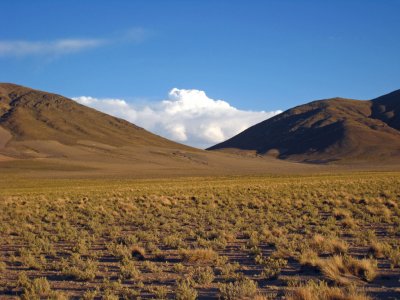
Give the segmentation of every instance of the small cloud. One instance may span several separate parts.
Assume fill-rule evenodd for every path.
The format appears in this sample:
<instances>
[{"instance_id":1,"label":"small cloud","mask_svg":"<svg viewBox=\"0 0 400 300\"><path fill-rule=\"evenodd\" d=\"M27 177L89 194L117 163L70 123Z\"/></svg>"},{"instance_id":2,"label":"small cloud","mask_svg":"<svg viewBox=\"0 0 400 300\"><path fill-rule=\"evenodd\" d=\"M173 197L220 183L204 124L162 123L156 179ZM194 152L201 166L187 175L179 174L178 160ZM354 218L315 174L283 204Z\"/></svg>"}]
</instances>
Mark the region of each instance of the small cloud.
<instances>
[{"instance_id":1,"label":"small cloud","mask_svg":"<svg viewBox=\"0 0 400 300\"><path fill-rule=\"evenodd\" d=\"M73 38L67 38L48 41L9 40L0 40L0 56L14 56L19 57L23 56L44 55L56 56L75 53L108 45L118 43L138 43L143 41L148 35L148 31L140 27L138 28L132 28L127 31L112 38L89 38L85 39Z\"/></svg>"},{"instance_id":2,"label":"small cloud","mask_svg":"<svg viewBox=\"0 0 400 300\"><path fill-rule=\"evenodd\" d=\"M173 88L168 95L168 99L163 100L136 107L121 99L99 99L85 96L73 98L77 102L94 108L98 110L127 120L148 130L165 137L185 144L197 147L205 148L225 140L237 134L251 126L275 115L282 111L254 111L240 110L232 106L227 102L223 100L215 100L208 97L204 91L193 89L181 89Z\"/></svg>"},{"instance_id":3,"label":"small cloud","mask_svg":"<svg viewBox=\"0 0 400 300\"><path fill-rule=\"evenodd\" d=\"M77 52L84 50L101 46L107 43L107 40L97 39L62 39L58 40L45 42L39 41L40 42L28 41L0 41L0 56L17 56L40 55L59 55L72 53Z\"/></svg>"},{"instance_id":4,"label":"small cloud","mask_svg":"<svg viewBox=\"0 0 400 300\"><path fill-rule=\"evenodd\" d=\"M132 28L126 31L122 36L122 41L127 41L139 43L141 42L149 36L150 34L149 30L139 27L135 27L137 28Z\"/></svg>"}]
</instances>

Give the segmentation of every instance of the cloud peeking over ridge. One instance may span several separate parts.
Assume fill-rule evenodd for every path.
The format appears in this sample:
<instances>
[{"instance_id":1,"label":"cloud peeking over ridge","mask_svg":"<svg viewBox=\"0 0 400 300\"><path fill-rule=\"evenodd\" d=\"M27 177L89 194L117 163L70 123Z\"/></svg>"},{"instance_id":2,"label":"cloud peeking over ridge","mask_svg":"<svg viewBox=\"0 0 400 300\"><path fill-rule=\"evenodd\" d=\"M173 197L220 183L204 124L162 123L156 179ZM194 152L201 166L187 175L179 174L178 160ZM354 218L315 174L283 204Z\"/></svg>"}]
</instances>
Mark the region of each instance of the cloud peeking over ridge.
<instances>
[{"instance_id":1,"label":"cloud peeking over ridge","mask_svg":"<svg viewBox=\"0 0 400 300\"><path fill-rule=\"evenodd\" d=\"M215 100L208 97L204 91L193 89L181 89L173 88L168 95L168 99L139 106L129 103L122 99L96 98L84 96L73 98L77 102L91 107L111 115L127 120L152 132L178 142L197 147L204 148L223 141L235 135L251 126L275 115L282 111L252 111L240 110L232 106L227 102L223 100Z\"/></svg>"}]
</instances>

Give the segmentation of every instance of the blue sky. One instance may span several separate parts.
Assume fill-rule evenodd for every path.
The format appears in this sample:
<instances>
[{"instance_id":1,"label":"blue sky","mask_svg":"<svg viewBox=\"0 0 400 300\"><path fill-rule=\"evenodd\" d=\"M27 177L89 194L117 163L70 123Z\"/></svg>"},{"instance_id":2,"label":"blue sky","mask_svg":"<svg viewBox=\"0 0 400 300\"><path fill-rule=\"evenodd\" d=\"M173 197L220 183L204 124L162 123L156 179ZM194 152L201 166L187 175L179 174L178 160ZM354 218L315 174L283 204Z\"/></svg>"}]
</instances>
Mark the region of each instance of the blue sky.
<instances>
[{"instance_id":1,"label":"blue sky","mask_svg":"<svg viewBox=\"0 0 400 300\"><path fill-rule=\"evenodd\" d=\"M301 1L297 0L255 1L180 0L158 1L147 0L139 1L33 1L5 0L0 3L2 14L0 21L0 82L12 82L73 97L90 96L99 99L122 99L129 104L156 102L169 98L168 93L172 88L204 90L210 99L223 99L233 107L245 111L269 111L284 110L311 100L339 96L361 99L369 99L400 88L400 0L369 0Z\"/></svg>"}]
</instances>

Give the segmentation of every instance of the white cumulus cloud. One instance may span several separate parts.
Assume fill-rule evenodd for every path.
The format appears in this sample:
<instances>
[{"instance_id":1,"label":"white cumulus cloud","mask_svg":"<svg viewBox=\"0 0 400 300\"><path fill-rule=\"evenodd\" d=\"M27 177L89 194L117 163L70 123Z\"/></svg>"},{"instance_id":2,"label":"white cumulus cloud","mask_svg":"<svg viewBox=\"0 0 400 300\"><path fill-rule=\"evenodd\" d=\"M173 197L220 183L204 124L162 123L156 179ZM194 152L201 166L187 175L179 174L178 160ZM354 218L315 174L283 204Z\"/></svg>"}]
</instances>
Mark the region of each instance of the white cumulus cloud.
<instances>
[{"instance_id":1,"label":"white cumulus cloud","mask_svg":"<svg viewBox=\"0 0 400 300\"><path fill-rule=\"evenodd\" d=\"M215 100L208 97L204 91L193 89L181 89L173 88L168 95L168 99L139 106L129 103L122 99L96 98L84 96L73 98L77 102L89 106L98 110L127 120L150 131L170 139L192 146L204 148L223 141L235 135L251 126L275 115L282 111L254 111L240 110L232 106L227 102L223 100Z\"/></svg>"}]
</instances>

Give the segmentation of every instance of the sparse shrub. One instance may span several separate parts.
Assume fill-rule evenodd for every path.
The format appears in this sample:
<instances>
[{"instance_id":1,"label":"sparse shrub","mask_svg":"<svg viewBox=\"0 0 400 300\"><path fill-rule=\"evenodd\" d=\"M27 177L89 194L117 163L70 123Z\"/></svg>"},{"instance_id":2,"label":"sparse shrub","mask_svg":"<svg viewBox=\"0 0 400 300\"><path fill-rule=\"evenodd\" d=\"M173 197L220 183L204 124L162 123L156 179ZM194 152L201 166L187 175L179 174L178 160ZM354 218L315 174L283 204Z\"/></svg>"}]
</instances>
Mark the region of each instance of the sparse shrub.
<instances>
[{"instance_id":1,"label":"sparse shrub","mask_svg":"<svg viewBox=\"0 0 400 300\"><path fill-rule=\"evenodd\" d=\"M258 294L254 296L252 300L273 300L278 299L278 294L276 291L275 293L263 294Z\"/></svg>"},{"instance_id":2,"label":"sparse shrub","mask_svg":"<svg viewBox=\"0 0 400 300\"><path fill-rule=\"evenodd\" d=\"M329 287L325 282L321 281L315 282L310 280L306 285L302 285L290 291L286 292L285 299L290 300L372 300L372 298L368 297L365 293L358 291L352 286L346 289L341 289L337 287Z\"/></svg>"},{"instance_id":3,"label":"sparse shrub","mask_svg":"<svg viewBox=\"0 0 400 300\"><path fill-rule=\"evenodd\" d=\"M0 261L0 272L5 272L7 267L6 263L2 261Z\"/></svg>"},{"instance_id":4,"label":"sparse shrub","mask_svg":"<svg viewBox=\"0 0 400 300\"><path fill-rule=\"evenodd\" d=\"M168 291L168 289L164 286L155 286L151 288L151 292L156 296L156 299L161 300L167 299Z\"/></svg>"},{"instance_id":5,"label":"sparse shrub","mask_svg":"<svg viewBox=\"0 0 400 300\"><path fill-rule=\"evenodd\" d=\"M250 239L247 242L247 247L250 248L258 247L260 242L258 232L254 231L250 233L248 238Z\"/></svg>"},{"instance_id":6,"label":"sparse shrub","mask_svg":"<svg viewBox=\"0 0 400 300\"><path fill-rule=\"evenodd\" d=\"M300 254L298 259L300 264L302 265L306 265L310 266L315 267L317 266L320 260L318 253L311 249L304 249Z\"/></svg>"},{"instance_id":7,"label":"sparse shrub","mask_svg":"<svg viewBox=\"0 0 400 300\"><path fill-rule=\"evenodd\" d=\"M344 241L340 240L336 238L331 238L333 239L329 239L326 241L327 245L329 245L328 249L329 253L338 254L343 254L347 253L349 245Z\"/></svg>"},{"instance_id":8,"label":"sparse shrub","mask_svg":"<svg viewBox=\"0 0 400 300\"><path fill-rule=\"evenodd\" d=\"M392 249L388 251L387 255L390 262L391 268L400 267L400 248L396 248L398 249Z\"/></svg>"},{"instance_id":9,"label":"sparse shrub","mask_svg":"<svg viewBox=\"0 0 400 300\"><path fill-rule=\"evenodd\" d=\"M18 286L22 288L22 294L21 298L24 300L37 300L45 298L51 298L56 295L51 289L50 285L46 278L42 277L31 280L27 277L26 273L20 273L18 280Z\"/></svg>"},{"instance_id":10,"label":"sparse shrub","mask_svg":"<svg viewBox=\"0 0 400 300\"><path fill-rule=\"evenodd\" d=\"M286 285L291 288L295 287L299 287L303 282L303 281L300 276L296 275L295 276L289 277L284 281L286 281Z\"/></svg>"},{"instance_id":11,"label":"sparse shrub","mask_svg":"<svg viewBox=\"0 0 400 300\"><path fill-rule=\"evenodd\" d=\"M185 244L179 236L173 235L169 235L163 238L163 243L165 246L173 249L177 249L185 246Z\"/></svg>"},{"instance_id":12,"label":"sparse shrub","mask_svg":"<svg viewBox=\"0 0 400 300\"><path fill-rule=\"evenodd\" d=\"M132 261L128 260L123 260L123 261L120 268L120 275L121 279L128 279L139 280L141 276L141 272L140 271L135 265Z\"/></svg>"},{"instance_id":13,"label":"sparse shrub","mask_svg":"<svg viewBox=\"0 0 400 300\"><path fill-rule=\"evenodd\" d=\"M121 259L127 258L127 259L131 257L131 252L130 252L128 247L122 244L113 243L109 243L106 245L108 250L111 254L118 259L123 260Z\"/></svg>"},{"instance_id":14,"label":"sparse shrub","mask_svg":"<svg viewBox=\"0 0 400 300\"><path fill-rule=\"evenodd\" d=\"M338 220L342 220L347 218L351 218L351 212L349 210L340 208L335 208L333 212L333 216Z\"/></svg>"},{"instance_id":15,"label":"sparse shrub","mask_svg":"<svg viewBox=\"0 0 400 300\"><path fill-rule=\"evenodd\" d=\"M106 289L104 292L104 296L101 298L104 300L119 300L118 294L117 296L111 289Z\"/></svg>"},{"instance_id":16,"label":"sparse shrub","mask_svg":"<svg viewBox=\"0 0 400 300\"><path fill-rule=\"evenodd\" d=\"M206 285L212 283L215 277L214 273L211 267L207 266L208 267L198 267L194 269L192 276L193 280L198 284L202 285Z\"/></svg>"},{"instance_id":17,"label":"sparse shrub","mask_svg":"<svg viewBox=\"0 0 400 300\"><path fill-rule=\"evenodd\" d=\"M127 246L131 246L137 243L138 242L138 238L134 235L123 235L125 236L118 237L116 240L117 243L120 244Z\"/></svg>"},{"instance_id":18,"label":"sparse shrub","mask_svg":"<svg viewBox=\"0 0 400 300\"><path fill-rule=\"evenodd\" d=\"M353 219L355 218L346 218L342 220L342 225L346 228L351 229L355 229L357 228L357 224L356 220Z\"/></svg>"},{"instance_id":19,"label":"sparse shrub","mask_svg":"<svg viewBox=\"0 0 400 300\"><path fill-rule=\"evenodd\" d=\"M219 274L221 274L222 277L226 279L235 279L240 277L240 273L237 271L241 268L239 263L237 262L233 262L235 263L227 263L226 265L218 267L217 270Z\"/></svg>"},{"instance_id":20,"label":"sparse shrub","mask_svg":"<svg viewBox=\"0 0 400 300\"><path fill-rule=\"evenodd\" d=\"M179 274L180 274L184 271L186 267L181 263L177 263L173 265L173 271Z\"/></svg>"},{"instance_id":21,"label":"sparse shrub","mask_svg":"<svg viewBox=\"0 0 400 300\"><path fill-rule=\"evenodd\" d=\"M335 237L326 237L322 235L318 234L314 235L310 242L310 247L318 253L333 254L343 254L347 253L348 249L348 245L346 242L339 239Z\"/></svg>"},{"instance_id":22,"label":"sparse shrub","mask_svg":"<svg viewBox=\"0 0 400 300\"><path fill-rule=\"evenodd\" d=\"M346 285L353 283L353 281L346 275L350 274L368 282L372 281L377 275L377 263L375 260L367 259L361 259L361 260L347 256L334 256L328 259L320 260L319 264L318 264L323 274L332 280L339 284Z\"/></svg>"},{"instance_id":23,"label":"sparse shrub","mask_svg":"<svg viewBox=\"0 0 400 300\"><path fill-rule=\"evenodd\" d=\"M375 239L373 239L370 243L369 248L369 252L373 254L375 258L383 258L388 256L392 249L390 245L388 243L380 242Z\"/></svg>"},{"instance_id":24,"label":"sparse shrub","mask_svg":"<svg viewBox=\"0 0 400 300\"><path fill-rule=\"evenodd\" d=\"M206 264L215 262L218 258L218 253L211 249L195 249L191 250L187 249L188 250L181 250L180 253L183 261L190 263Z\"/></svg>"},{"instance_id":25,"label":"sparse shrub","mask_svg":"<svg viewBox=\"0 0 400 300\"><path fill-rule=\"evenodd\" d=\"M120 289L120 294L123 300L124 299L140 299L140 291L132 288L124 287Z\"/></svg>"},{"instance_id":26,"label":"sparse shrub","mask_svg":"<svg viewBox=\"0 0 400 300\"><path fill-rule=\"evenodd\" d=\"M89 249L89 247L88 242L84 239L79 239L72 248L72 251L81 254L79 255L84 255L88 253Z\"/></svg>"},{"instance_id":27,"label":"sparse shrub","mask_svg":"<svg viewBox=\"0 0 400 300\"><path fill-rule=\"evenodd\" d=\"M143 263L143 267L144 267L146 271L153 273L156 273L160 271L160 267L155 263L151 261L146 261Z\"/></svg>"},{"instance_id":28,"label":"sparse shrub","mask_svg":"<svg viewBox=\"0 0 400 300\"><path fill-rule=\"evenodd\" d=\"M149 243L148 241L145 246L145 250L148 254L149 253L153 254L158 252L161 250L156 246L158 245L154 242L149 241ZM139 261L140 260L144 260L145 258L144 253L143 256L139 258L138 256ZM133 250L132 253L133 255Z\"/></svg>"},{"instance_id":29,"label":"sparse shrub","mask_svg":"<svg viewBox=\"0 0 400 300\"><path fill-rule=\"evenodd\" d=\"M98 291L96 290L86 290L83 295L83 300L94 300L96 296L98 293Z\"/></svg>"},{"instance_id":30,"label":"sparse shrub","mask_svg":"<svg viewBox=\"0 0 400 300\"><path fill-rule=\"evenodd\" d=\"M109 278L104 278L102 284L101 283L101 288L103 291L103 298L112 299L112 300L117 299L119 299L118 295L119 295L124 288L124 287L120 280L115 281L113 280L109 280Z\"/></svg>"},{"instance_id":31,"label":"sparse shrub","mask_svg":"<svg viewBox=\"0 0 400 300\"><path fill-rule=\"evenodd\" d=\"M287 265L287 261L286 259L269 257L265 258L259 256L257 259L257 263L263 265L263 267L262 276L266 278L267 279L271 279L275 278L281 273L282 269L283 268Z\"/></svg>"},{"instance_id":32,"label":"sparse shrub","mask_svg":"<svg viewBox=\"0 0 400 300\"><path fill-rule=\"evenodd\" d=\"M245 279L240 280L233 283L221 284L219 286L220 293L220 297L223 299L229 300L238 299L253 298L257 293L257 284L253 281L249 279L245 278Z\"/></svg>"},{"instance_id":33,"label":"sparse shrub","mask_svg":"<svg viewBox=\"0 0 400 300\"><path fill-rule=\"evenodd\" d=\"M256 257L262 255L262 251L261 250L258 246L255 246L249 249L249 254L252 256Z\"/></svg>"},{"instance_id":34,"label":"sparse shrub","mask_svg":"<svg viewBox=\"0 0 400 300\"><path fill-rule=\"evenodd\" d=\"M77 280L93 280L96 276L97 270L97 266L96 262L90 259L85 260L81 258L79 254L75 253L70 257L69 261L66 261L62 270L62 273L67 276L71 276Z\"/></svg>"},{"instance_id":35,"label":"sparse shrub","mask_svg":"<svg viewBox=\"0 0 400 300\"><path fill-rule=\"evenodd\" d=\"M18 273L17 286L20 287L24 287L29 285L30 283L29 277L27 276L26 272L23 271Z\"/></svg>"},{"instance_id":36,"label":"sparse shrub","mask_svg":"<svg viewBox=\"0 0 400 300\"><path fill-rule=\"evenodd\" d=\"M190 282L186 280L183 280L177 283L176 294L176 299L179 300L193 300L197 299L198 292L192 287Z\"/></svg>"},{"instance_id":37,"label":"sparse shrub","mask_svg":"<svg viewBox=\"0 0 400 300\"><path fill-rule=\"evenodd\" d=\"M32 252L27 249L23 248L24 249L19 250L19 259L22 264L26 267L31 269L40 270L44 267L43 266L46 262L46 258L42 255L38 257L35 256Z\"/></svg>"}]
</instances>

